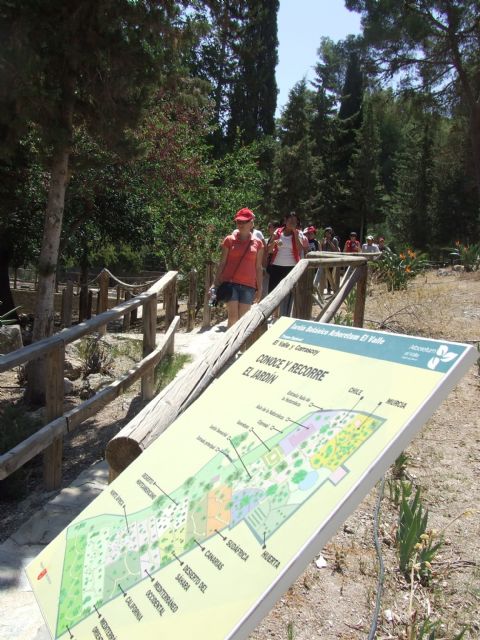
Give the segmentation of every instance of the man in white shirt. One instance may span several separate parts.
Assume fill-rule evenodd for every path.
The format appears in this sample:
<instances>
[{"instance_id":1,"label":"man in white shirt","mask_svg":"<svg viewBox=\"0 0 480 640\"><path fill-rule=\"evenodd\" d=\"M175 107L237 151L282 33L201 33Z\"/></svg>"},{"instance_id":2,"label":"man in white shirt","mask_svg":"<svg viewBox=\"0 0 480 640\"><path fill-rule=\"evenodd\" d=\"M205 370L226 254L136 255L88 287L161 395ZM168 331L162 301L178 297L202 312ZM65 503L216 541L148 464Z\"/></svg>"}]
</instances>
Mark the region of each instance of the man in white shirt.
<instances>
[{"instance_id":1,"label":"man in white shirt","mask_svg":"<svg viewBox=\"0 0 480 640\"><path fill-rule=\"evenodd\" d=\"M379 252L379 248L377 244L373 243L374 239L372 235L368 235L366 238L367 242L362 245L362 253L377 253Z\"/></svg>"}]
</instances>

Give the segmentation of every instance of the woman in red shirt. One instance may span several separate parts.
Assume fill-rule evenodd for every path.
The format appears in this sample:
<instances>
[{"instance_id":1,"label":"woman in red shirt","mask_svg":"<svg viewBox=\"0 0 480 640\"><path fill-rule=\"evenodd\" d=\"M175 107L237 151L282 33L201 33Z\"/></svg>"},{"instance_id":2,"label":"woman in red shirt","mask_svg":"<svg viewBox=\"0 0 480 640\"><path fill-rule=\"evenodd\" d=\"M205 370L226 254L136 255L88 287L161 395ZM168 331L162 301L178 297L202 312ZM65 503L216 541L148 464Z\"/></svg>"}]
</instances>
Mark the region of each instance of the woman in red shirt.
<instances>
[{"instance_id":1,"label":"woman in red shirt","mask_svg":"<svg viewBox=\"0 0 480 640\"><path fill-rule=\"evenodd\" d=\"M228 322L228 327L230 327L249 310L253 302L260 302L263 277L262 267L263 251L263 243L252 236L253 222L255 217L251 209L243 208L238 211L234 218L238 228L222 241L222 253L215 280L216 287L223 282L232 282L232 298L227 302Z\"/></svg>"},{"instance_id":2,"label":"woman in red shirt","mask_svg":"<svg viewBox=\"0 0 480 640\"><path fill-rule=\"evenodd\" d=\"M361 246L359 240L358 241L356 232L352 232L350 233L350 237L346 242L344 248L344 252L349 253L356 253L361 251Z\"/></svg>"}]
</instances>

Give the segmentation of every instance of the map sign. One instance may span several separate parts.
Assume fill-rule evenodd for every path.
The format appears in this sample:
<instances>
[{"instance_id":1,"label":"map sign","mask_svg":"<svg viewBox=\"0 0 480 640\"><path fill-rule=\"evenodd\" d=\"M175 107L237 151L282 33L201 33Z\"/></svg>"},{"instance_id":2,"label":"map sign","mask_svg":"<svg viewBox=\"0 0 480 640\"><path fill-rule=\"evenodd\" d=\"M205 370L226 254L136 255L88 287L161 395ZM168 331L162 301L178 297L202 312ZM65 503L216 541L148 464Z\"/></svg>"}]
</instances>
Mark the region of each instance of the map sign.
<instances>
[{"instance_id":1,"label":"map sign","mask_svg":"<svg viewBox=\"0 0 480 640\"><path fill-rule=\"evenodd\" d=\"M111 640L195 638L202 639L245 638L385 471L475 359L472 346L286 318L281 318L215 382L133 463L27 566L27 574L53 639Z\"/></svg>"}]
</instances>

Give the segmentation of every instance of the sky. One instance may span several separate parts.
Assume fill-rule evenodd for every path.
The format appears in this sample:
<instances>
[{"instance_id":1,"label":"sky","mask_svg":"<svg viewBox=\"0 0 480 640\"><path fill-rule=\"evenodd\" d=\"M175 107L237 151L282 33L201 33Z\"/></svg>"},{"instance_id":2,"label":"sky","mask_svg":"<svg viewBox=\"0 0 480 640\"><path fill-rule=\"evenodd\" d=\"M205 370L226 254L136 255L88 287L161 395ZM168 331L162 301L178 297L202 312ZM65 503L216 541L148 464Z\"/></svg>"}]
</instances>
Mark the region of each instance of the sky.
<instances>
[{"instance_id":1,"label":"sky","mask_svg":"<svg viewBox=\"0 0 480 640\"><path fill-rule=\"evenodd\" d=\"M317 50L319 46L321 37L327 36L335 41L345 38L348 34L360 32L360 15L346 10L343 0L280 0L280 7L278 17L279 63L276 69L276 76L279 93L277 99L277 115L287 102L289 92L297 82L306 76L308 80L312 80L314 76L313 68L317 60Z\"/></svg>"}]
</instances>

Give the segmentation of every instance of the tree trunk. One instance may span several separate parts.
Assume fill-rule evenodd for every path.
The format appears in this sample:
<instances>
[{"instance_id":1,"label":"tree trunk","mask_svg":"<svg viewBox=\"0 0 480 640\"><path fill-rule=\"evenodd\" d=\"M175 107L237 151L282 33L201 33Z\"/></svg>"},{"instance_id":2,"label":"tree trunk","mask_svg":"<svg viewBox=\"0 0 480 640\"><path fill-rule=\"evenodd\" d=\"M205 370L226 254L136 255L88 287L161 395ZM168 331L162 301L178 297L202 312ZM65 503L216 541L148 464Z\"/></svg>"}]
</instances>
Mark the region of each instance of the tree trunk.
<instances>
[{"instance_id":1,"label":"tree trunk","mask_svg":"<svg viewBox=\"0 0 480 640\"><path fill-rule=\"evenodd\" d=\"M473 159L476 183L479 200L480 202L480 103L477 101L472 110L470 119L471 125L471 136Z\"/></svg>"},{"instance_id":2,"label":"tree trunk","mask_svg":"<svg viewBox=\"0 0 480 640\"><path fill-rule=\"evenodd\" d=\"M2 315L13 309L15 306L10 288L9 275L9 270L10 251L6 244L5 240L0 238L0 315ZM17 313L8 318L18 319Z\"/></svg>"},{"instance_id":3,"label":"tree trunk","mask_svg":"<svg viewBox=\"0 0 480 640\"><path fill-rule=\"evenodd\" d=\"M79 282L80 286L79 309L79 322L81 322L89 317L88 314L88 300L89 296L88 281L89 264L88 249L88 243L85 237L83 246L82 255L80 259L80 273Z\"/></svg>"},{"instance_id":4,"label":"tree trunk","mask_svg":"<svg viewBox=\"0 0 480 640\"><path fill-rule=\"evenodd\" d=\"M42 245L39 260L39 275L35 309L35 315L32 341L37 341L53 334L54 324L54 303L55 279L64 207L65 193L68 181L68 168L70 149L65 145L57 149L53 157L51 176L44 226ZM45 378L43 374L43 364L39 361L32 361L28 368L28 383L26 395L27 402L31 404L43 404L45 393Z\"/></svg>"}]
</instances>

